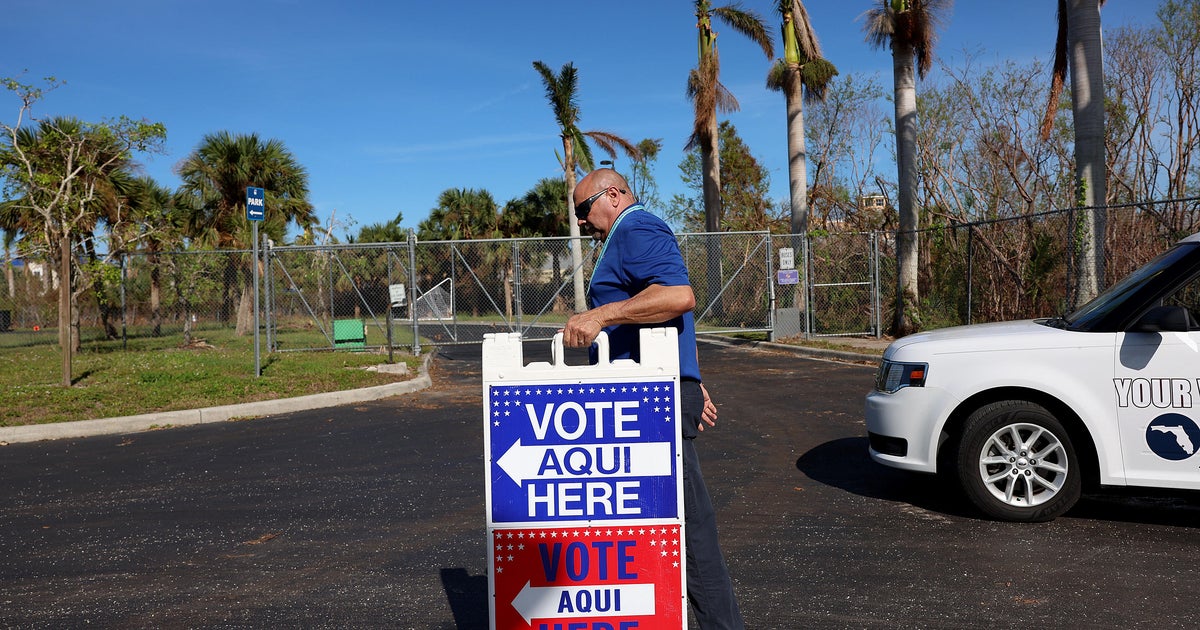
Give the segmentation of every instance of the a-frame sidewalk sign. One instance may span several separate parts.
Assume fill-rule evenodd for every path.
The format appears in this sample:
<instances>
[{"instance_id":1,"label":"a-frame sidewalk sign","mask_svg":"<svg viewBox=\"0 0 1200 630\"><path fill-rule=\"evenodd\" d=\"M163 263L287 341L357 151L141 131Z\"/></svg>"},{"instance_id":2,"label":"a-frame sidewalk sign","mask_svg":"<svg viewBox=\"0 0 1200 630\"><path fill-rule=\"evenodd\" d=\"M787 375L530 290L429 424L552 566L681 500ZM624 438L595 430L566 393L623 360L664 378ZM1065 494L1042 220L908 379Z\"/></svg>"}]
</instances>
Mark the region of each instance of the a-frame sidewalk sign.
<instances>
[{"instance_id":1,"label":"a-frame sidewalk sign","mask_svg":"<svg viewBox=\"0 0 1200 630\"><path fill-rule=\"evenodd\" d=\"M483 410L491 628L498 630L640 630L685 628L685 561L679 402L678 338L674 327L640 330L640 360L610 360L606 334L597 339L596 364L566 365L560 332L552 342L552 361L524 364L520 333L487 334L483 344Z\"/></svg>"}]
</instances>

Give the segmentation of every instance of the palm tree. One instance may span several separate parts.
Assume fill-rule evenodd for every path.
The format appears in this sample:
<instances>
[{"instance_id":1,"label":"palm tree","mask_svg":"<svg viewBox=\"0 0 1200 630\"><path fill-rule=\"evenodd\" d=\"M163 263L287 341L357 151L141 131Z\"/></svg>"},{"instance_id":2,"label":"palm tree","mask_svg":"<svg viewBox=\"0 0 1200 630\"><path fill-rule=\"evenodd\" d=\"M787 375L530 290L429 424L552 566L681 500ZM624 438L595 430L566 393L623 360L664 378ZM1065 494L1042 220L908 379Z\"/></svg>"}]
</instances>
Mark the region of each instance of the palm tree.
<instances>
[{"instance_id":1,"label":"palm tree","mask_svg":"<svg viewBox=\"0 0 1200 630\"><path fill-rule=\"evenodd\" d=\"M1058 24L1051 89L1041 132L1043 141L1048 140L1057 111L1068 66L1070 70L1073 117L1074 122L1077 205L1081 210L1073 237L1076 241L1077 271L1074 303L1079 306L1096 296L1105 271L1105 258L1097 249L1103 243L1105 231L1105 214L1096 209L1107 202L1107 174L1106 169L1103 59L1100 8L1106 0L1057 0L1057 20Z\"/></svg>"},{"instance_id":2,"label":"palm tree","mask_svg":"<svg viewBox=\"0 0 1200 630\"><path fill-rule=\"evenodd\" d=\"M225 130L204 136L197 148L176 168L183 182L179 192L190 198L194 211L189 224L189 233L198 244L223 249L247 249L251 247L251 227L245 217L246 188L252 186L264 188L266 195L266 212L261 227L267 237L282 242L290 223L306 230L317 222L308 194L307 172L282 142L274 139L264 141L256 134L235 135ZM227 282L241 271L242 286L237 319L237 332L242 335L250 331L253 295L247 266L240 255L232 255L227 262ZM229 317L233 286L227 284L223 315Z\"/></svg>"},{"instance_id":3,"label":"palm tree","mask_svg":"<svg viewBox=\"0 0 1200 630\"><path fill-rule=\"evenodd\" d=\"M913 201L918 181L915 77L923 78L931 68L937 27L953 0L879 0L879 5L867 11L865 28L868 42L878 49L890 49L893 57L895 120L898 177L897 292L892 334L899 337L920 330L918 279L918 242L919 212Z\"/></svg>"},{"instance_id":4,"label":"palm tree","mask_svg":"<svg viewBox=\"0 0 1200 630\"><path fill-rule=\"evenodd\" d=\"M498 206L490 192L483 190L457 188L444 190L438 197L437 206L430 211L429 217L418 225L418 236L420 240L462 240L500 238Z\"/></svg>"},{"instance_id":5,"label":"palm tree","mask_svg":"<svg viewBox=\"0 0 1200 630\"><path fill-rule=\"evenodd\" d=\"M574 286L574 307L577 313L587 309L583 284L582 255L579 228L571 207L576 181L576 167L590 172L594 167L591 151L585 139L591 139L606 153L615 159L617 147L633 159L639 158L637 147L627 140L615 134L603 131L582 131L579 127L579 109L576 96L577 80L577 69L569 62L563 65L557 75L543 62L534 60L533 65L541 77L549 100L559 127L563 145L562 163L566 185L565 216L569 226Z\"/></svg>"},{"instance_id":6,"label":"palm tree","mask_svg":"<svg viewBox=\"0 0 1200 630\"><path fill-rule=\"evenodd\" d=\"M163 317L161 307L164 263L162 259L163 252L180 247L183 242L185 215L176 204L176 198L172 191L147 175L135 180L130 200L131 210L140 228L139 248L145 255L149 269L152 336L160 336ZM189 321L184 326L191 326Z\"/></svg>"},{"instance_id":7,"label":"palm tree","mask_svg":"<svg viewBox=\"0 0 1200 630\"><path fill-rule=\"evenodd\" d=\"M562 221L562 207L566 192L566 182L561 178L544 178L522 196L506 203L500 219L502 231L506 237L558 237L567 236L567 230ZM566 302L561 293L563 283L561 250L558 241L540 238L521 243L519 247L521 268L538 274L549 258L551 269L555 312L567 312Z\"/></svg>"},{"instance_id":8,"label":"palm tree","mask_svg":"<svg viewBox=\"0 0 1200 630\"><path fill-rule=\"evenodd\" d=\"M698 34L698 65L689 73L687 95L694 105L695 114L693 132L687 143L687 151L698 145L702 156L705 223L707 232L720 231L721 207L720 167L718 141L717 111L729 112L738 110L737 99L720 83L720 64L716 41L717 33L713 30L712 17L718 18L727 25L759 44L768 59L773 57L774 49L764 21L754 12L743 10L738 3L715 8L706 0L695 0Z\"/></svg>"},{"instance_id":9,"label":"palm tree","mask_svg":"<svg viewBox=\"0 0 1200 630\"><path fill-rule=\"evenodd\" d=\"M361 228L357 237L350 238L350 243L393 243L407 240L407 233L401 226L403 219L403 213L399 211L394 219L386 223L377 223L365 226Z\"/></svg>"},{"instance_id":10,"label":"palm tree","mask_svg":"<svg viewBox=\"0 0 1200 630\"><path fill-rule=\"evenodd\" d=\"M501 229L505 237L525 237L568 236L568 231L561 218L563 200L565 196L566 182L559 178L543 178L522 196L507 202L501 216Z\"/></svg>"},{"instance_id":11,"label":"palm tree","mask_svg":"<svg viewBox=\"0 0 1200 630\"><path fill-rule=\"evenodd\" d=\"M782 37L784 44L784 57L773 66L768 76L767 85L772 90L783 91L786 99L791 213L790 229L792 234L801 234L807 231L807 161L803 115L803 101L824 101L829 83L838 74L836 67L823 58L806 10L801 0L779 0L777 7L782 19Z\"/></svg>"}]
</instances>

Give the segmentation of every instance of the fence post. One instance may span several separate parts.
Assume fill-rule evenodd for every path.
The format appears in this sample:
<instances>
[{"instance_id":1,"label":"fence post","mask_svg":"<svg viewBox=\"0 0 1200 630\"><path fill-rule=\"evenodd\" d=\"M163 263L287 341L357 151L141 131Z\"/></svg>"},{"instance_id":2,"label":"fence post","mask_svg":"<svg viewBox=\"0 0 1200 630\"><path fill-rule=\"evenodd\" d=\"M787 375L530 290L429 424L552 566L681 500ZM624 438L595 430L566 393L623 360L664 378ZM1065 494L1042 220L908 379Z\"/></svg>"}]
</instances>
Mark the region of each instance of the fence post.
<instances>
[{"instance_id":1,"label":"fence post","mask_svg":"<svg viewBox=\"0 0 1200 630\"><path fill-rule=\"evenodd\" d=\"M514 304L515 331L522 332L522 287L521 278L522 274L520 262L520 243L516 240L512 240L512 251L514 283L513 287L514 297L513 296Z\"/></svg>"},{"instance_id":2,"label":"fence post","mask_svg":"<svg viewBox=\"0 0 1200 630\"><path fill-rule=\"evenodd\" d=\"M326 280L328 285L329 325L329 330L332 332L336 317L335 310L335 280L332 262L335 255L331 248L325 252L327 262L326 269ZM336 348L336 343L335 338L331 333L330 338L330 349Z\"/></svg>"},{"instance_id":3,"label":"fence post","mask_svg":"<svg viewBox=\"0 0 1200 630\"><path fill-rule=\"evenodd\" d=\"M386 337L388 360L388 364L394 364L394 354L393 347L394 343L393 328L393 319L394 307L391 289L394 283L393 272L393 255L391 247L387 247L385 250L388 289L386 321Z\"/></svg>"},{"instance_id":4,"label":"fence post","mask_svg":"<svg viewBox=\"0 0 1200 630\"><path fill-rule=\"evenodd\" d=\"M871 255L870 261L872 281L871 300L872 300L873 326L877 340L882 337L881 285L879 235L878 231L870 231Z\"/></svg>"},{"instance_id":5,"label":"fence post","mask_svg":"<svg viewBox=\"0 0 1200 630\"><path fill-rule=\"evenodd\" d=\"M967 246L967 293L966 324L970 326L973 322L973 263L973 228L968 225Z\"/></svg>"},{"instance_id":6,"label":"fence post","mask_svg":"<svg viewBox=\"0 0 1200 630\"><path fill-rule=\"evenodd\" d=\"M810 236L806 233L803 240L804 244L803 264L804 270L804 291L805 295L804 332L803 334L805 339L810 339L812 334L813 324L813 301L814 297L812 277L811 252Z\"/></svg>"},{"instance_id":7,"label":"fence post","mask_svg":"<svg viewBox=\"0 0 1200 630\"><path fill-rule=\"evenodd\" d=\"M412 333L413 337L412 346L412 351L415 356L420 356L421 352L419 337L419 327L417 309L417 280L415 252L415 248L417 243L415 230L409 227L408 236L409 264L410 284L412 295L409 303L409 307L412 323Z\"/></svg>"},{"instance_id":8,"label":"fence post","mask_svg":"<svg viewBox=\"0 0 1200 630\"><path fill-rule=\"evenodd\" d=\"M766 235L766 242L767 246L765 249L767 276L768 293L767 322L769 330L768 335L768 341L774 342L776 339L776 321L775 314L777 306L777 298L773 276L773 264L774 252L772 236L769 231Z\"/></svg>"}]
</instances>

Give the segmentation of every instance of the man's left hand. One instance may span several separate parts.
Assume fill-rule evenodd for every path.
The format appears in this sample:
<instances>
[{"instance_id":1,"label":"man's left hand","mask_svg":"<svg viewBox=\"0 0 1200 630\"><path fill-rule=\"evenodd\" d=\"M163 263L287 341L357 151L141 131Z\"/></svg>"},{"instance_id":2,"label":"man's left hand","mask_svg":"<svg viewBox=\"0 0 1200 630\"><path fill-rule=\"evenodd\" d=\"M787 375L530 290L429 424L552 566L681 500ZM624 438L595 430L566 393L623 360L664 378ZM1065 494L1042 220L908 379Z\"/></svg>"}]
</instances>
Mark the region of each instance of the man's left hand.
<instances>
[{"instance_id":1,"label":"man's left hand","mask_svg":"<svg viewBox=\"0 0 1200 630\"><path fill-rule=\"evenodd\" d=\"M700 387L703 395L704 403L701 418L703 422L698 425L698 429L701 431L705 430L704 424L711 426L715 426L715 422L717 418L717 410L706 389L701 382Z\"/></svg>"}]
</instances>

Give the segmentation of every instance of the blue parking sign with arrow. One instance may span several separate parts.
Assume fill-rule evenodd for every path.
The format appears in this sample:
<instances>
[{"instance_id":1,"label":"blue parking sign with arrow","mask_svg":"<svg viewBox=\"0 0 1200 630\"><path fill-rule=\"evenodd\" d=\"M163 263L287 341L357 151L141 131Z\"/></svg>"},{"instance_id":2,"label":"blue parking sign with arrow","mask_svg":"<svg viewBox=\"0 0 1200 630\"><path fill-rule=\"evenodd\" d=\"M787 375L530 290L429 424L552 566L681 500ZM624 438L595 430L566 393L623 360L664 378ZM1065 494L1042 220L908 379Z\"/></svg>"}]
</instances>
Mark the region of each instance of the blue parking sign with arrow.
<instances>
[{"instance_id":1,"label":"blue parking sign with arrow","mask_svg":"<svg viewBox=\"0 0 1200 630\"><path fill-rule=\"evenodd\" d=\"M262 221L265 217L265 189L258 187L247 187L246 210L246 216L249 221Z\"/></svg>"}]
</instances>

